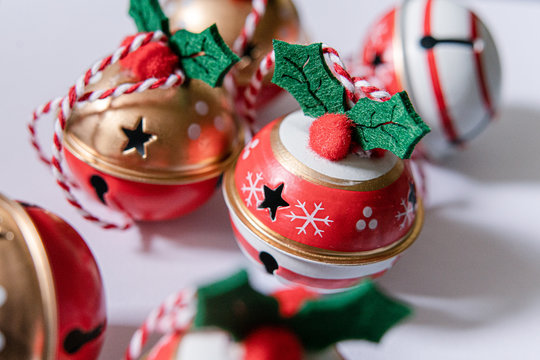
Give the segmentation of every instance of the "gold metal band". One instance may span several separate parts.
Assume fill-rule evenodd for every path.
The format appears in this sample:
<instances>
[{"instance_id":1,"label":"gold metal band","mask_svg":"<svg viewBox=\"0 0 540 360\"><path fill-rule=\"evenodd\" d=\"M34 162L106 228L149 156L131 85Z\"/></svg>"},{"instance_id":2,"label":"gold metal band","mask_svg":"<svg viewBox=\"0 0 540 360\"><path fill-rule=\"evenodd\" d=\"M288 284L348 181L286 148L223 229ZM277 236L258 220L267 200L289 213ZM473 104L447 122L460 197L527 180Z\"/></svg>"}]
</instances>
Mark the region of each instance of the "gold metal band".
<instances>
[{"instance_id":1,"label":"gold metal band","mask_svg":"<svg viewBox=\"0 0 540 360\"><path fill-rule=\"evenodd\" d=\"M168 171L155 172L150 170L144 171L135 170L123 167L110 163L71 134L64 134L64 145L67 150L71 152L75 157L102 172L124 179L137 182L156 184L173 185L187 184L206 180L218 176L226 170L238 156L243 149L244 141L244 129L241 125L235 146L230 152L219 157L210 158L203 162L196 164L187 166L181 170L173 172Z\"/></svg>"},{"instance_id":2,"label":"gold metal band","mask_svg":"<svg viewBox=\"0 0 540 360\"><path fill-rule=\"evenodd\" d=\"M14 304L19 307L23 306L25 312L24 319L31 324L15 324L17 328L25 333L15 334L16 338L24 343L19 345L18 351L25 351L28 356L37 356L44 360L56 360L56 355L58 316L54 282L48 258L39 233L32 220L21 205L0 195L0 210L2 233L10 235L0 239L5 244L1 247L5 256L10 256L9 260L0 262L0 270L5 275L17 273L18 277L6 280L28 284L14 287L16 293L8 293L8 303L4 305L3 311L7 311L10 300L15 301L22 299L23 303ZM21 359L24 354L10 354ZM9 351L10 344L8 342L4 351ZM9 320L10 313L2 317ZM2 285L9 287L6 283Z\"/></svg>"},{"instance_id":3,"label":"gold metal band","mask_svg":"<svg viewBox=\"0 0 540 360\"><path fill-rule=\"evenodd\" d=\"M368 251L352 252L342 252L323 249L303 244L285 237L279 234L265 225L260 220L253 216L242 200L235 185L234 176L234 166L225 173L224 180L225 195L230 208L245 226L258 237L273 247L291 254L308 260L335 265L364 265L382 261L398 255L410 246L415 240L419 234L422 227L424 216L423 204L419 197L417 207L417 212L414 224L408 234L401 239L385 247L380 248Z\"/></svg>"}]
</instances>

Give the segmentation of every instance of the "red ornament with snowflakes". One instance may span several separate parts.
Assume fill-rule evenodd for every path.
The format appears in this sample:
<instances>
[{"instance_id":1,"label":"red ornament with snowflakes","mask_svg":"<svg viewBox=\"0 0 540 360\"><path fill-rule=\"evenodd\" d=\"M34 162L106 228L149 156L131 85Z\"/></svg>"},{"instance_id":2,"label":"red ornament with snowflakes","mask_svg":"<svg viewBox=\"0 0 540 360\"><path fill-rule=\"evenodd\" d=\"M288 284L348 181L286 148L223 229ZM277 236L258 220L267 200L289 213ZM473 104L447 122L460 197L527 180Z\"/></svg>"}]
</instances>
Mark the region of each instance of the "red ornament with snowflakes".
<instances>
[{"instance_id":1,"label":"red ornament with snowflakes","mask_svg":"<svg viewBox=\"0 0 540 360\"><path fill-rule=\"evenodd\" d=\"M474 12L453 2L444 0L413 0L393 9L381 18L371 29L359 56L360 66L371 79L393 94L407 89L419 114L432 130L421 143L426 154L433 158L439 158L450 154L461 148L479 134L495 116L501 89L501 66L495 43L486 26Z\"/></svg>"},{"instance_id":2,"label":"red ornament with snowflakes","mask_svg":"<svg viewBox=\"0 0 540 360\"><path fill-rule=\"evenodd\" d=\"M106 321L105 295L99 269L91 252L84 241L74 229L55 215L39 207L15 202L0 195L0 359L97 360L104 338Z\"/></svg>"},{"instance_id":3,"label":"red ornament with snowflakes","mask_svg":"<svg viewBox=\"0 0 540 360\"><path fill-rule=\"evenodd\" d=\"M237 241L247 256L281 279L307 286L322 292L337 291L354 286L364 278L380 276L392 266L400 254L416 239L423 221L422 205L416 194L414 180L406 163L389 152L382 152L381 156L367 157L364 152L351 152L343 160L331 161L316 154L309 146L309 130L312 120L299 111L270 124L254 137L241 154L235 168L225 174L224 191Z\"/></svg>"}]
</instances>

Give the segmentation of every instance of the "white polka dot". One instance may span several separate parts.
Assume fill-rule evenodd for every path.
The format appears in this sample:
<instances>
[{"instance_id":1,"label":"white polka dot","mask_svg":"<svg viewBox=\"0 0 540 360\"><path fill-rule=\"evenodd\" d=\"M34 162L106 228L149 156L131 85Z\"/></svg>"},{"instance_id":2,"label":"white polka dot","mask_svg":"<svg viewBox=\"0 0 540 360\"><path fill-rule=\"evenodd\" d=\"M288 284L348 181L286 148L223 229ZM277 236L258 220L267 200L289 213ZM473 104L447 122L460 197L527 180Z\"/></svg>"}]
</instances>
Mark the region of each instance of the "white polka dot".
<instances>
[{"instance_id":1,"label":"white polka dot","mask_svg":"<svg viewBox=\"0 0 540 360\"><path fill-rule=\"evenodd\" d=\"M14 239L15 237L13 232L10 231L5 234L5 238L10 241Z\"/></svg>"},{"instance_id":2,"label":"white polka dot","mask_svg":"<svg viewBox=\"0 0 540 360\"><path fill-rule=\"evenodd\" d=\"M226 126L224 119L220 116L216 116L214 119L214 124L215 128L219 131L224 131Z\"/></svg>"},{"instance_id":3,"label":"white polka dot","mask_svg":"<svg viewBox=\"0 0 540 360\"><path fill-rule=\"evenodd\" d=\"M7 297L7 292L4 287L0 285L0 307L1 307L6 303Z\"/></svg>"},{"instance_id":4,"label":"white polka dot","mask_svg":"<svg viewBox=\"0 0 540 360\"><path fill-rule=\"evenodd\" d=\"M1 353L4 349L6 344L5 337L1 331L0 334L0 351Z\"/></svg>"},{"instance_id":5,"label":"white polka dot","mask_svg":"<svg viewBox=\"0 0 540 360\"><path fill-rule=\"evenodd\" d=\"M372 219L369 223L369 228L372 230L376 229L378 225L378 221L376 219Z\"/></svg>"},{"instance_id":6,"label":"white polka dot","mask_svg":"<svg viewBox=\"0 0 540 360\"><path fill-rule=\"evenodd\" d=\"M198 114L203 116L208 114L209 108L207 103L203 101L197 101L195 105L195 109Z\"/></svg>"},{"instance_id":7,"label":"white polka dot","mask_svg":"<svg viewBox=\"0 0 540 360\"><path fill-rule=\"evenodd\" d=\"M372 216L373 212L372 208L370 207L365 207L363 210L363 212L364 216L368 218Z\"/></svg>"},{"instance_id":8,"label":"white polka dot","mask_svg":"<svg viewBox=\"0 0 540 360\"><path fill-rule=\"evenodd\" d=\"M201 133L201 129L200 125L196 124L191 124L188 128L188 137L192 140L196 140L200 137Z\"/></svg>"},{"instance_id":9,"label":"white polka dot","mask_svg":"<svg viewBox=\"0 0 540 360\"><path fill-rule=\"evenodd\" d=\"M363 231L366 227L366 222L363 220L359 220L356 224L356 229L359 231Z\"/></svg>"}]
</instances>

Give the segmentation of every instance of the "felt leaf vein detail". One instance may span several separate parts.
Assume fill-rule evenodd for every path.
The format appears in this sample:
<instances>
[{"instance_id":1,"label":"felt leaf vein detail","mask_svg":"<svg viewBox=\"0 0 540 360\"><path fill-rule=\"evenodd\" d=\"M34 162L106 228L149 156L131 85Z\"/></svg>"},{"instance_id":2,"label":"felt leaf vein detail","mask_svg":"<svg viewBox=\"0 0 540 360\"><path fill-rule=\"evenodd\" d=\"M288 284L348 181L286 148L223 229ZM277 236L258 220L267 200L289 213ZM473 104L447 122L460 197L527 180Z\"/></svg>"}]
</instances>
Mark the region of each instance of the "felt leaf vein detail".
<instances>
[{"instance_id":1,"label":"felt leaf vein detail","mask_svg":"<svg viewBox=\"0 0 540 360\"><path fill-rule=\"evenodd\" d=\"M429 127L420 119L419 115L415 112L406 92L400 92L393 96L390 100L383 102L374 101L367 98L360 99L358 102L347 114L356 124L355 131L357 141L365 151L377 148L385 149L392 152L397 156L404 159L410 157L415 146L420 140L424 136L430 131Z\"/></svg>"},{"instance_id":2,"label":"felt leaf vein detail","mask_svg":"<svg viewBox=\"0 0 540 360\"><path fill-rule=\"evenodd\" d=\"M219 34L215 24L198 34L184 30L179 30L171 37L170 42L171 47L179 56L182 67L188 77L202 80L214 87L221 85L224 77L228 70L240 59L229 48Z\"/></svg>"},{"instance_id":3,"label":"felt leaf vein detail","mask_svg":"<svg viewBox=\"0 0 540 360\"><path fill-rule=\"evenodd\" d=\"M326 64L322 51L322 44L302 45L292 45L285 42L274 40L274 49L276 57L274 76L272 82L290 92L297 100L307 116L317 117L327 113L345 113L345 89L332 74Z\"/></svg>"},{"instance_id":4,"label":"felt leaf vein detail","mask_svg":"<svg viewBox=\"0 0 540 360\"><path fill-rule=\"evenodd\" d=\"M297 70L300 75L302 79L300 80L288 74L284 74L280 77L287 78L297 81L298 83L306 86L306 89L313 99L315 100L316 104L311 106L306 104L304 106L309 109L317 108L318 106L322 106L325 113L328 112L327 107L317 95L317 93L320 89L322 85L322 80L318 78L318 85L313 91L312 86L313 83L310 83L305 73L304 69L308 64L310 60L310 56L308 56L307 59L301 67L293 62L290 58L284 56L284 60Z\"/></svg>"}]
</instances>

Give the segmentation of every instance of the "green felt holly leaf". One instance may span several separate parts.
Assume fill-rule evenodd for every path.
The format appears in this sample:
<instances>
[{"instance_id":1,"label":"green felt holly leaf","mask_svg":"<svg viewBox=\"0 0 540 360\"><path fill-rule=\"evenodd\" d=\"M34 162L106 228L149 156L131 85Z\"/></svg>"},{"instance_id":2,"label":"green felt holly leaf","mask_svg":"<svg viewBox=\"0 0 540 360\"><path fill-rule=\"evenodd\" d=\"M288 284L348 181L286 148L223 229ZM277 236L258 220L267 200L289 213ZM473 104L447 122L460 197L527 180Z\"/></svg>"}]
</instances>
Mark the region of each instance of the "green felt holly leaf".
<instances>
[{"instance_id":1,"label":"green felt holly leaf","mask_svg":"<svg viewBox=\"0 0 540 360\"><path fill-rule=\"evenodd\" d=\"M358 101L352 109L346 112L350 119L354 121L356 125L355 130L356 140L364 150L369 150L377 148L385 149L390 151L400 158L405 159L410 157L415 146L420 140L424 136L430 131L429 127L424 123L414 109L407 93L404 91L394 95L390 100L383 102L374 101L367 98L363 98Z\"/></svg>"},{"instance_id":2,"label":"green felt holly leaf","mask_svg":"<svg viewBox=\"0 0 540 360\"><path fill-rule=\"evenodd\" d=\"M326 113L345 113L345 89L333 75L323 59L322 44L302 45L292 45L285 42L274 40L273 44L275 53L275 68L272 82L290 92L299 103L306 116L318 117Z\"/></svg>"},{"instance_id":3,"label":"green felt holly leaf","mask_svg":"<svg viewBox=\"0 0 540 360\"><path fill-rule=\"evenodd\" d=\"M281 322L277 300L271 297L262 294L254 290L249 283L247 274L244 270L229 278L202 288L198 288L198 298L197 313L194 320L194 327L198 328L210 326L217 326L231 333L235 339L240 340L250 333L249 332L263 324L267 325L278 324Z\"/></svg>"},{"instance_id":4,"label":"green felt holly leaf","mask_svg":"<svg viewBox=\"0 0 540 360\"><path fill-rule=\"evenodd\" d=\"M170 35L169 26L169 20L163 12L158 1L159 0L131 0L130 3L129 14L134 20L139 32L150 32L159 30L163 31L166 35Z\"/></svg>"},{"instance_id":5,"label":"green felt holly leaf","mask_svg":"<svg viewBox=\"0 0 540 360\"><path fill-rule=\"evenodd\" d=\"M378 342L387 331L412 312L409 307L387 296L377 289L371 281L366 281L356 288L349 291L306 302L302 309L293 317L289 319L290 327L299 338L306 349L316 351L321 350L340 341L355 339L362 339L374 342Z\"/></svg>"},{"instance_id":6,"label":"green felt holly leaf","mask_svg":"<svg viewBox=\"0 0 540 360\"><path fill-rule=\"evenodd\" d=\"M213 87L221 85L225 75L232 66L241 59L228 47L220 35L215 24L198 34L183 29L176 32L170 39L170 45L174 52L179 56L182 67L187 77L199 79L204 81Z\"/></svg>"}]
</instances>

